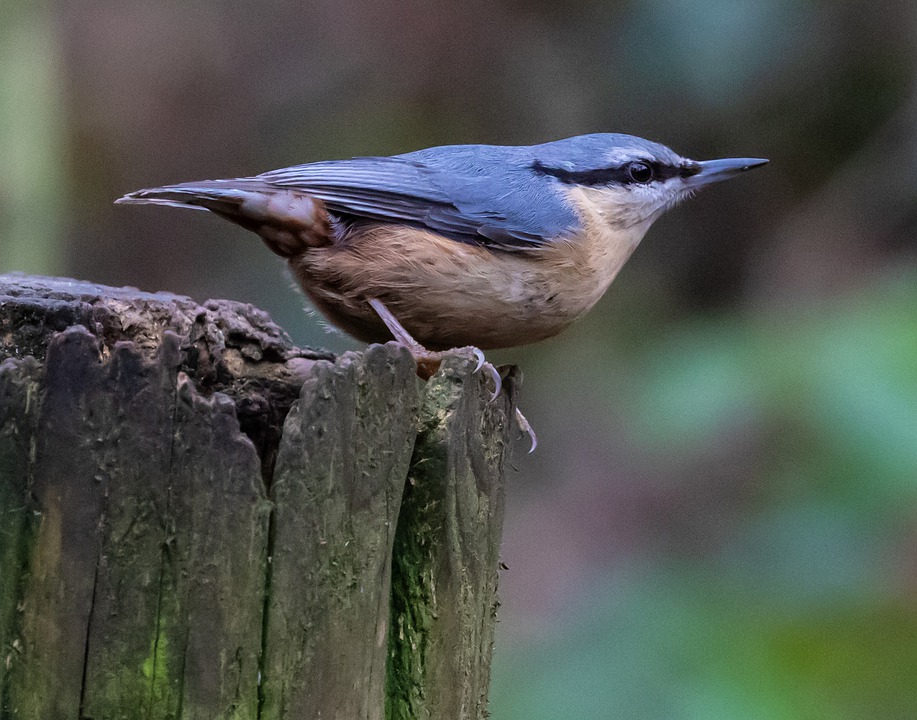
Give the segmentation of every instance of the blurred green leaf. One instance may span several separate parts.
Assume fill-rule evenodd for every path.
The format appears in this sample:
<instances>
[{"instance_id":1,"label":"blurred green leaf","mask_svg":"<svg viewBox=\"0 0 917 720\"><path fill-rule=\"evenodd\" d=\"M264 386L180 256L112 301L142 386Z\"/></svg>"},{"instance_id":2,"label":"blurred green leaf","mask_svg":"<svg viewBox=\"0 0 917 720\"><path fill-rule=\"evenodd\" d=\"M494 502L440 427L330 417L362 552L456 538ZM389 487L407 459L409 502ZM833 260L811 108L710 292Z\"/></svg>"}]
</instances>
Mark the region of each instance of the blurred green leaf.
<instances>
[{"instance_id":1,"label":"blurred green leaf","mask_svg":"<svg viewBox=\"0 0 917 720\"><path fill-rule=\"evenodd\" d=\"M493 712L495 720L568 717L685 720L853 720L909 717L917 703L917 606L909 595L894 549L912 515L917 489L917 288L917 274L888 277L845 298L790 314L766 311L683 322L672 327L634 359L630 391L615 396L633 438L647 455L670 458L672 466L717 447L737 424L747 424L769 440L753 471L763 492L756 505L745 507L706 553L685 557L657 552L632 559L634 570L600 577L545 638L514 646L497 643ZM737 514L726 502L721 512Z\"/></svg>"},{"instance_id":2,"label":"blurred green leaf","mask_svg":"<svg viewBox=\"0 0 917 720\"><path fill-rule=\"evenodd\" d=\"M873 720L908 717L909 708L917 707L917 688L912 681L917 669L917 610L893 600L865 603L831 601L798 609L795 613L773 612L766 598L748 597L740 583L724 580L712 585L705 568L662 567L648 573L632 573L629 579L616 578L612 587L597 586L582 608L570 607L570 621L536 646L497 648L492 709L495 720L537 720L561 717L584 719L615 718L639 720L858 720L866 716Z\"/></svg>"},{"instance_id":3,"label":"blurred green leaf","mask_svg":"<svg viewBox=\"0 0 917 720\"><path fill-rule=\"evenodd\" d=\"M868 494L877 502L898 501L901 491L912 497L917 491L917 349L917 278L890 279L873 290L832 305L813 308L804 316L781 316L771 313L729 319L690 323L661 340L648 354L639 392L634 395L634 435L648 450L673 452L716 442L731 427L739 423L768 424L777 436L776 447L786 455L771 455L770 471L789 470L818 482L844 485L859 497Z\"/></svg>"},{"instance_id":4,"label":"blurred green leaf","mask_svg":"<svg viewBox=\"0 0 917 720\"><path fill-rule=\"evenodd\" d=\"M63 137L63 103L53 16L45 3L25 0L5 0L0 6L0 271L18 270L36 273L54 274L63 268L62 245L63 225L67 210L64 190L65 156Z\"/></svg>"}]
</instances>

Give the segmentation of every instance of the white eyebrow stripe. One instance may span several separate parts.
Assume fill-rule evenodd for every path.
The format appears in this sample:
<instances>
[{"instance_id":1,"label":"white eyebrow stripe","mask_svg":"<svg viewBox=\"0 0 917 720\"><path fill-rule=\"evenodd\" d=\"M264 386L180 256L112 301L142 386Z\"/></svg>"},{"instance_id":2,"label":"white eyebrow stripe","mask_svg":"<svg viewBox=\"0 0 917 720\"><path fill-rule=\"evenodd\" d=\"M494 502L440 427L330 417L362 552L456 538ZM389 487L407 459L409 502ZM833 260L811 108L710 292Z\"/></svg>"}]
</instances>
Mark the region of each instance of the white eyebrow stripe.
<instances>
[{"instance_id":1,"label":"white eyebrow stripe","mask_svg":"<svg viewBox=\"0 0 917 720\"><path fill-rule=\"evenodd\" d=\"M609 153L606 157L609 163L620 163L637 160L655 163L656 159L646 153L644 149L633 147L628 148L616 148Z\"/></svg>"}]
</instances>

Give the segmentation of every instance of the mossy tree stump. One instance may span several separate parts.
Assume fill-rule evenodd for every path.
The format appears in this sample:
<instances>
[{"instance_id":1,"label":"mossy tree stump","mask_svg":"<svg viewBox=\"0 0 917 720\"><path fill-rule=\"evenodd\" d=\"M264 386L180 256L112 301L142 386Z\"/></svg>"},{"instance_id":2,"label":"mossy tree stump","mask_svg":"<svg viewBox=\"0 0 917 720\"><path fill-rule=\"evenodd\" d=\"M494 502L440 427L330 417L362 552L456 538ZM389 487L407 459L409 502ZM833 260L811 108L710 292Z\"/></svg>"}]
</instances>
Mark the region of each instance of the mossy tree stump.
<instances>
[{"instance_id":1,"label":"mossy tree stump","mask_svg":"<svg viewBox=\"0 0 917 720\"><path fill-rule=\"evenodd\" d=\"M408 353L393 343L338 357L298 348L262 312L236 302L212 301L200 306L187 298L57 279L13 275L0 277L0 719L329 718L485 718L493 636L505 459L513 410L505 394L492 403L470 355L453 353L429 382L420 383Z\"/></svg>"}]
</instances>

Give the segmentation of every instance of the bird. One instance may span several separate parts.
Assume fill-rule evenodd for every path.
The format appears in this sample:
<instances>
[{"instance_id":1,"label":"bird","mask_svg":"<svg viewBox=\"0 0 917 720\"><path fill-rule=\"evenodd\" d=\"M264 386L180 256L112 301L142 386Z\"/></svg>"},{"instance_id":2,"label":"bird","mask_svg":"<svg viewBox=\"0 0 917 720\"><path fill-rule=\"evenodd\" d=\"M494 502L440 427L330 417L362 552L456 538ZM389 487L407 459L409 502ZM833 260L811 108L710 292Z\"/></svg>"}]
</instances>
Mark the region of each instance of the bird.
<instances>
[{"instance_id":1,"label":"bird","mask_svg":"<svg viewBox=\"0 0 917 720\"><path fill-rule=\"evenodd\" d=\"M397 155L313 162L239 178L187 182L131 192L114 202L164 205L208 211L258 234L270 250L285 259L306 295L330 323L359 340L370 343L394 339L411 350L421 375L429 377L448 349L470 346L491 375L499 393L499 375L484 359L483 351L532 343L555 336L595 306L658 216L702 188L734 177L769 161L758 158L732 158L698 161L683 157L664 145L627 134L595 133L526 146L471 144L433 147Z\"/></svg>"}]
</instances>

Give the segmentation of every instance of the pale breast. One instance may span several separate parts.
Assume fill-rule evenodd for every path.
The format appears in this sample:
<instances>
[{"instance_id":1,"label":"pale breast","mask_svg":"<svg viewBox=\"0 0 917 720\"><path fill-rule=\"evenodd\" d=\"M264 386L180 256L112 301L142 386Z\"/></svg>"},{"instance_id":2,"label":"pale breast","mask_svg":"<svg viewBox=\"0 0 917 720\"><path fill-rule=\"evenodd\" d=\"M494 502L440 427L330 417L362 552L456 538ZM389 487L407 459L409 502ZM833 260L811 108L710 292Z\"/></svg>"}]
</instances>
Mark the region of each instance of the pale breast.
<instances>
[{"instance_id":1,"label":"pale breast","mask_svg":"<svg viewBox=\"0 0 917 720\"><path fill-rule=\"evenodd\" d=\"M501 252L448 239L428 231L391 225L367 226L331 246L312 249L289 261L306 294L332 323L363 341L374 342L391 339L387 330L366 302L369 297L381 300L416 340L432 350L469 345L487 349L531 343L557 334L594 305L607 288L626 257L621 258L612 238L591 232L526 252Z\"/></svg>"}]
</instances>

